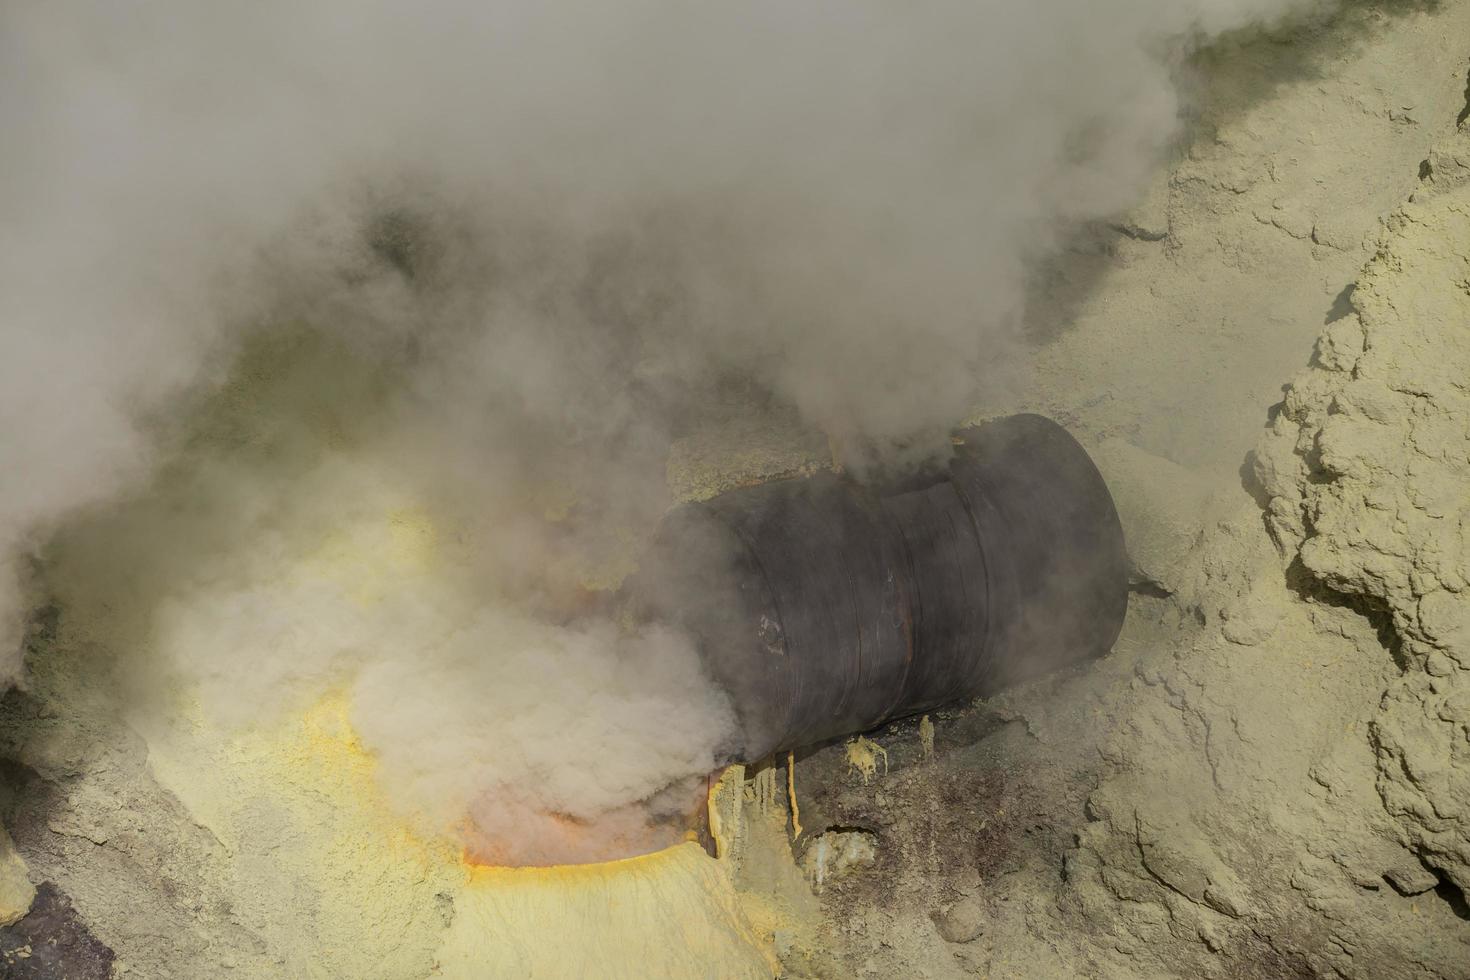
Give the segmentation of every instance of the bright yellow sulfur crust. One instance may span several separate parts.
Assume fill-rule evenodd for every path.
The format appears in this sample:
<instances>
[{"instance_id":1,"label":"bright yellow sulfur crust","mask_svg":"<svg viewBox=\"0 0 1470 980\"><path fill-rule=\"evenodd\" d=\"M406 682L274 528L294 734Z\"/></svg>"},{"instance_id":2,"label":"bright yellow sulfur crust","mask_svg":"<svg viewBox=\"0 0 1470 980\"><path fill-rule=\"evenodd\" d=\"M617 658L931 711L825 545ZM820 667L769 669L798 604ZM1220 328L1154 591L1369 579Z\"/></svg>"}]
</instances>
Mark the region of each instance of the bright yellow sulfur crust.
<instances>
[{"instance_id":1,"label":"bright yellow sulfur crust","mask_svg":"<svg viewBox=\"0 0 1470 980\"><path fill-rule=\"evenodd\" d=\"M771 978L780 966L748 924L726 867L708 856L696 843L684 843L656 853L607 863L543 868L469 868L465 887L457 894L456 915L438 955L444 976L659 978Z\"/></svg>"},{"instance_id":2,"label":"bright yellow sulfur crust","mask_svg":"<svg viewBox=\"0 0 1470 980\"><path fill-rule=\"evenodd\" d=\"M426 839L396 815L380 795L372 758L350 729L345 700L332 696L274 732L222 738L206 724L196 728L189 739L195 758L181 759L182 740L162 745L153 758L160 776L234 854L235 901L275 947L299 950L287 967L291 976L586 977L608 978L773 977L779 968L767 938L751 926L745 896L735 890L733 864L709 857L697 843L684 843L660 852L598 864L527 868L499 868L466 864L456 841ZM241 976L267 975L247 968Z\"/></svg>"},{"instance_id":3,"label":"bright yellow sulfur crust","mask_svg":"<svg viewBox=\"0 0 1470 980\"><path fill-rule=\"evenodd\" d=\"M529 868L496 868L467 864L458 840L423 832L384 796L375 758L354 733L347 695L331 693L293 716L242 731L217 726L183 690L174 716L140 719L157 779L178 797L194 822L210 831L228 854L220 885L237 915L275 956L238 958L232 976L462 978L509 977L688 978L771 978L780 966L771 950L769 925L756 931L735 883L738 868L687 842L660 852L601 864ZM331 576L364 603L375 602L399 572L431 562L436 540L431 522L415 511L392 513L385 552L365 557L349 536L329 538L313 557L312 574ZM764 924L770 917L762 907L755 917Z\"/></svg>"}]
</instances>

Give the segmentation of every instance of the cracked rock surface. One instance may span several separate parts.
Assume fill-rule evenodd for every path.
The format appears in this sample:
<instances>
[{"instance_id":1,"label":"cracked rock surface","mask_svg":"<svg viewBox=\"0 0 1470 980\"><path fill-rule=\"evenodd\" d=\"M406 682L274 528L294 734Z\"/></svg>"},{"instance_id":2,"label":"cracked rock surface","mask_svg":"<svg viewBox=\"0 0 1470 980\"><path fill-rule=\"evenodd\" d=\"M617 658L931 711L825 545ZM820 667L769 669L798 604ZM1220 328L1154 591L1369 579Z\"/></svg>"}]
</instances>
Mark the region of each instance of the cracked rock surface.
<instances>
[{"instance_id":1,"label":"cracked rock surface","mask_svg":"<svg viewBox=\"0 0 1470 980\"><path fill-rule=\"evenodd\" d=\"M1391 873L1391 884L1410 895L1433 887L1427 867L1463 900L1470 891L1470 181L1464 167L1443 162L1470 159L1470 135L1436 151L1425 188L1389 220L1387 234L1352 295L1355 314L1334 322L1322 338L1315 364L1294 380L1261 454L1272 532L1315 581L1388 617L1401 669L1368 726L1377 762L1377 790L1398 838L1425 865Z\"/></svg>"}]
</instances>

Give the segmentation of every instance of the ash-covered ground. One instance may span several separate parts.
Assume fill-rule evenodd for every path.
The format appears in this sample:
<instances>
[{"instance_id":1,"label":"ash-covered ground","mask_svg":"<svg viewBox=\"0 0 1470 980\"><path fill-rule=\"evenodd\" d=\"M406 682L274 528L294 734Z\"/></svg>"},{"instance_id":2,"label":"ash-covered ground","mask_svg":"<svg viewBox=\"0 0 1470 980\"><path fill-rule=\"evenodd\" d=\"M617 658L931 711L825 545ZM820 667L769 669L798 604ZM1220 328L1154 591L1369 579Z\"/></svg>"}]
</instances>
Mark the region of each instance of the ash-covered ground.
<instances>
[{"instance_id":1,"label":"ash-covered ground","mask_svg":"<svg viewBox=\"0 0 1470 980\"><path fill-rule=\"evenodd\" d=\"M1470 3L1353 5L1325 28L1210 47L1189 134L1141 208L1082 234L1034 280L1028 333L1038 358L1024 398L979 406L978 414L1038 410L1066 424L1094 451L1124 518L1136 580L1123 637L1104 660L973 706L933 714L932 752L914 719L869 736L877 748L841 743L798 754L795 777L803 830L793 856L814 878L815 903L794 902L780 862L747 870L745 892L783 892L775 906L804 925L771 933L788 977L1470 978L1470 239ZM4 820L19 858L0 867L0 901L34 910L0 933L0 977L445 976L437 951L460 901L452 883L385 867L323 789L274 774L287 801L247 800L242 836L220 840L237 788L229 752L189 759L130 730L74 651L52 651L45 620L32 636L33 681L3 702ZM821 465L822 438L745 418L683 441L668 467L677 494ZM177 787L188 765L224 767L216 790L181 801Z\"/></svg>"}]
</instances>

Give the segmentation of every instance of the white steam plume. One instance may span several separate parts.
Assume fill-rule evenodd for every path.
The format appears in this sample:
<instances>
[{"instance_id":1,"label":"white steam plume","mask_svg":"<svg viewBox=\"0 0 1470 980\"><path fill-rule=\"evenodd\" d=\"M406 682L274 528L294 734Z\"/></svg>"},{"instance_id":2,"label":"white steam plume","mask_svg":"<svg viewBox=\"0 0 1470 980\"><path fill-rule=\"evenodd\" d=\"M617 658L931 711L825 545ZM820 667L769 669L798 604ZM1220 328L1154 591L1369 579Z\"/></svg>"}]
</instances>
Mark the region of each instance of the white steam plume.
<instances>
[{"instance_id":1,"label":"white steam plume","mask_svg":"<svg viewBox=\"0 0 1470 980\"><path fill-rule=\"evenodd\" d=\"M1016 383L1024 271L1068 226L1128 207L1177 129L1171 67L1200 39L1315 4L1285 0L1118 0L1114 2L627 2L385 4L300 0L235 4L8 1L0 14L0 552L0 676L17 681L28 563L58 529L92 514L58 549L62 595L127 594L141 644L253 716L303 685L353 684L363 734L394 778L443 817L456 808L544 810L591 820L709 765L726 716L678 637L621 633L604 615L566 609L576 584L659 515L660 451L713 385L743 377L850 446L923 446L964 413L977 388ZM366 612L336 584L311 581L311 553L371 509L378 480L468 541L440 569ZM611 732L624 762L594 777L563 738L543 750L509 731ZM577 502L567 520L543 520L548 492ZM303 378L292 357L336 349Z\"/></svg>"}]
</instances>

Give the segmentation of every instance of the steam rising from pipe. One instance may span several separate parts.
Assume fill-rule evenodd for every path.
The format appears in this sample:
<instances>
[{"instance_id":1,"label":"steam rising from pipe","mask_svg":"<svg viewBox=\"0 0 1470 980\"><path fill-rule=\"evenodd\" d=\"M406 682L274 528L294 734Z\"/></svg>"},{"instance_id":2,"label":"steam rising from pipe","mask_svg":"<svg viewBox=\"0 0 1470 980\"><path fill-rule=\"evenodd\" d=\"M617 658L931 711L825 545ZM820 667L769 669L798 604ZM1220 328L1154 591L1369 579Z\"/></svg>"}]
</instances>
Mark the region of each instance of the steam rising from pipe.
<instances>
[{"instance_id":1,"label":"steam rising from pipe","mask_svg":"<svg viewBox=\"0 0 1470 980\"><path fill-rule=\"evenodd\" d=\"M31 571L38 555L76 633L141 652L119 661L137 699L179 682L243 724L333 685L352 692L359 731L399 796L439 826L469 811L494 832L537 814L591 823L702 774L729 725L728 708L678 634L629 632L584 600L585 589L620 578L631 547L663 511L662 453L726 389L792 408L863 461L926 453L982 390L1024 383L1017 333L1025 271L1068 227L1130 206L1177 128L1172 71L1194 43L1314 4L1272 0L1118 0L1112 3L628 2L387 4L276 0L240 5L12 2L0 11L0 330L0 628L3 678L21 681L21 625L42 587ZM422 524L434 556L375 587L327 568L334 546L365 569L373 535Z\"/></svg>"}]
</instances>

